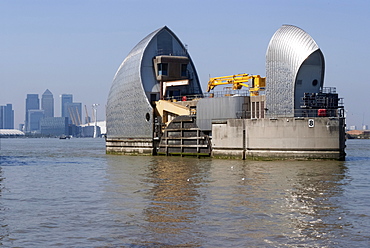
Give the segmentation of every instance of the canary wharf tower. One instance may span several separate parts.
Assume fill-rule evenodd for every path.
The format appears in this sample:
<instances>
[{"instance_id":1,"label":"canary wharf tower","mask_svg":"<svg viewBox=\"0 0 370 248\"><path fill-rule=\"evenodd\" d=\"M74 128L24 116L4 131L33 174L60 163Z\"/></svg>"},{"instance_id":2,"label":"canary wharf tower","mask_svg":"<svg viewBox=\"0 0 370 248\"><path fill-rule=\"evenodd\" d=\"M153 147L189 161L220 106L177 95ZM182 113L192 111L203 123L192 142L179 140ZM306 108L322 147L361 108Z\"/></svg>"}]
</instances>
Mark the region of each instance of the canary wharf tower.
<instances>
[{"instance_id":1,"label":"canary wharf tower","mask_svg":"<svg viewBox=\"0 0 370 248\"><path fill-rule=\"evenodd\" d=\"M173 32L169 28L165 26L151 33L137 44L123 61L114 77L109 94L106 108L107 122L107 150L109 153L110 147L124 147L131 147L133 149L138 149L138 153L152 153L153 132L154 102L166 97L196 94L201 94L201 87L195 67L185 47Z\"/></svg>"}]
</instances>

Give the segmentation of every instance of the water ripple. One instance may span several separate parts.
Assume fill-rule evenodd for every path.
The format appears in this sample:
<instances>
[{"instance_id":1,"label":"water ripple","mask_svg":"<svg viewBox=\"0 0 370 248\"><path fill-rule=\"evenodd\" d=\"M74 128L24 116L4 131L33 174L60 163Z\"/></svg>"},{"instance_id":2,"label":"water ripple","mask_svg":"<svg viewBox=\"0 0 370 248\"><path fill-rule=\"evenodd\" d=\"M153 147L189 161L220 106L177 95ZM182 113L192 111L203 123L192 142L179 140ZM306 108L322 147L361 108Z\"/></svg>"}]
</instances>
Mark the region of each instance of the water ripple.
<instances>
[{"instance_id":1,"label":"water ripple","mask_svg":"<svg viewBox=\"0 0 370 248\"><path fill-rule=\"evenodd\" d=\"M370 142L348 143L348 161L250 161L199 159L175 157L107 156L104 152L104 140L83 139L64 142L50 139L29 139L25 140L8 140L3 142L0 172L0 246L11 247L222 247L367 247L370 237L369 188L370 163L368 157L370 153Z\"/></svg>"}]
</instances>

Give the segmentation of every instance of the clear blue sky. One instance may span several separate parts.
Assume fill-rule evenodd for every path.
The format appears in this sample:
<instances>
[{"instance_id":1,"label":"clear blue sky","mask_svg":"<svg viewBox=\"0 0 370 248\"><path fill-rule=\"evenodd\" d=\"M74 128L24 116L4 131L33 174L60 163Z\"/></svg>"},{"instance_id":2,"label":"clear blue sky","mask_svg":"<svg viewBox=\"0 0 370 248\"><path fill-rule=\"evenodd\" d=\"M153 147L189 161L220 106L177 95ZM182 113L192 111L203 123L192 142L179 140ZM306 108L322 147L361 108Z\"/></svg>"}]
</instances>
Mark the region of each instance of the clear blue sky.
<instances>
[{"instance_id":1,"label":"clear blue sky","mask_svg":"<svg viewBox=\"0 0 370 248\"><path fill-rule=\"evenodd\" d=\"M15 126L24 122L25 99L27 93L37 93L41 95L47 88L54 94L56 116L60 115L60 94L69 93L74 94L74 101L87 104L91 116L91 105L99 102L98 119L105 119L105 105L114 74L125 57L136 44L148 34L158 28L166 25L187 45L205 91L209 76L219 76L240 73L245 73L265 75L265 54L270 39L276 30L283 24L291 24L302 28L312 36L324 53L326 65L325 86L336 86L339 93L344 99L347 115L347 124L361 126L362 123L370 125L370 81L366 76L370 66L370 1L317 0L313 1L263 0L257 1L235 0L222 1L216 0L165 1L159 0L68 0L64 1L38 0L0 0L0 106L11 102L15 111Z\"/></svg>"}]
</instances>

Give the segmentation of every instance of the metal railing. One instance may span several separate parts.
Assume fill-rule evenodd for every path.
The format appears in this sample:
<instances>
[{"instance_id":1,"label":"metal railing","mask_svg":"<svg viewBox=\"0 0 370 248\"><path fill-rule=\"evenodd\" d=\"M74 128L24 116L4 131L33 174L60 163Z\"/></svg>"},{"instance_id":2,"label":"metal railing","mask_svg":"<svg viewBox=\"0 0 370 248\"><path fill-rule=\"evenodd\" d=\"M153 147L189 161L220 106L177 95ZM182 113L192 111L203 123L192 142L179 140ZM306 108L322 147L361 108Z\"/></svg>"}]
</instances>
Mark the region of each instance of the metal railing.
<instances>
[{"instance_id":1,"label":"metal railing","mask_svg":"<svg viewBox=\"0 0 370 248\"><path fill-rule=\"evenodd\" d=\"M293 111L274 111L273 113L269 113L269 111L265 111L265 114L266 118L272 118L293 117L337 117L341 118L344 117L344 108L341 107L337 109L296 109Z\"/></svg>"},{"instance_id":2,"label":"metal railing","mask_svg":"<svg viewBox=\"0 0 370 248\"><path fill-rule=\"evenodd\" d=\"M272 118L295 117L299 118L300 117L333 117L344 118L344 107L343 98L338 98L338 104L337 108L328 108L324 110L317 108L303 108L291 110L286 110L270 112L266 109L260 112L246 111L237 111L236 114L237 118L246 119ZM190 101L203 98L208 98L240 96L248 96L250 95L248 90L230 90L226 89L221 91L206 92L202 94L187 95L173 96L164 98L165 100L176 101ZM322 91L324 93L335 93L336 89L333 87L324 87Z\"/></svg>"},{"instance_id":3,"label":"metal railing","mask_svg":"<svg viewBox=\"0 0 370 248\"><path fill-rule=\"evenodd\" d=\"M188 95L188 94L177 96L166 96L165 95L164 100L181 101L188 101L196 99L205 98L212 98L230 96L248 96L250 95L248 90L224 90L222 91L206 92L202 94L198 94Z\"/></svg>"},{"instance_id":4,"label":"metal railing","mask_svg":"<svg viewBox=\"0 0 370 248\"><path fill-rule=\"evenodd\" d=\"M175 50L175 51L171 49L160 49L156 51L156 56L166 55L171 56L182 56L187 57L188 55L188 53L186 49L182 50Z\"/></svg>"},{"instance_id":5,"label":"metal railing","mask_svg":"<svg viewBox=\"0 0 370 248\"><path fill-rule=\"evenodd\" d=\"M323 87L321 91L321 93L328 93L335 94L336 92L336 87Z\"/></svg>"}]
</instances>

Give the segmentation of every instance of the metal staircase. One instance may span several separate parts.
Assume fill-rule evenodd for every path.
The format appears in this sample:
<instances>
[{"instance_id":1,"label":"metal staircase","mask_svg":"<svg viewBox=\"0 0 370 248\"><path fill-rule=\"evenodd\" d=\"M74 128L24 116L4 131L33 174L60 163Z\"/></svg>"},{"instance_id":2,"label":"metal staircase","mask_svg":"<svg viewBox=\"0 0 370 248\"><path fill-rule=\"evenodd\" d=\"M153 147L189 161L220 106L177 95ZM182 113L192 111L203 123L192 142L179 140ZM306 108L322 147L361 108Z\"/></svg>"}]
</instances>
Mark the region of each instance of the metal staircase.
<instances>
[{"instance_id":1,"label":"metal staircase","mask_svg":"<svg viewBox=\"0 0 370 248\"><path fill-rule=\"evenodd\" d=\"M196 116L179 116L174 119L167 127L164 131L159 143L157 153L158 155L162 155L197 156L195 157L210 156L211 154L211 143L208 135L206 135L197 127L196 122Z\"/></svg>"}]
</instances>

